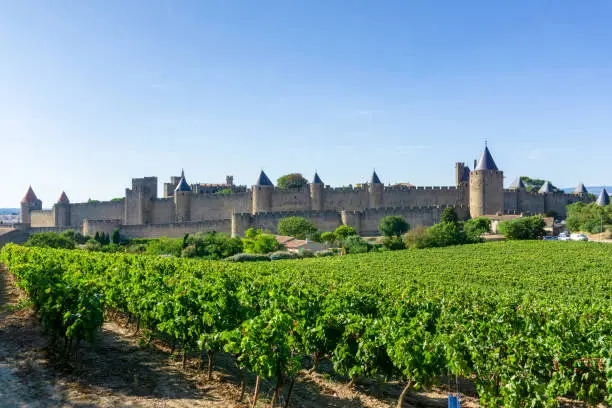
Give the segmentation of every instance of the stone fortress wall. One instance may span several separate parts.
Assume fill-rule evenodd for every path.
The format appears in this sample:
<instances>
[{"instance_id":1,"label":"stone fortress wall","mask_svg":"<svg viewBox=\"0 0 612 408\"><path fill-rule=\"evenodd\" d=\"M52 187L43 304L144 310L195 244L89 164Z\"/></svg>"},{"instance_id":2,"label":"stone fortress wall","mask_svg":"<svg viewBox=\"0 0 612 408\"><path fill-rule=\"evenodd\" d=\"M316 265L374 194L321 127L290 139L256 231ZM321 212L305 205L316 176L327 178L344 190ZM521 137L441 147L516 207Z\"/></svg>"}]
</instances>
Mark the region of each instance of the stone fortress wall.
<instances>
[{"instance_id":1,"label":"stone fortress wall","mask_svg":"<svg viewBox=\"0 0 612 408\"><path fill-rule=\"evenodd\" d=\"M389 215L402 215L412 226L421 225L428 226L438 222L444 207L453 206L462 219L502 213L543 213L552 210L563 216L567 204L588 199L585 194L546 193L528 193L520 186L503 189L503 172L497 169L487 146L474 170L470 170L464 163L455 163L456 181L454 186L417 187L409 185L384 186L374 171L370 182L358 187L326 187L316 173L313 182L302 188L283 190L274 186L263 171L251 189L237 189L230 194L222 194L194 192L186 182L184 174L164 184L163 198L158 198L158 177L133 178L131 188L127 188L124 198L116 201L71 204L64 192L52 210L42 210L42 204L30 189L22 201L22 229L38 232L45 230L62 230L71 228L90 235L100 232L110 233L117 228L124 237L180 237L187 233L215 231L241 235L249 227L261 228L275 232L278 221L286 216L301 216L311 221L322 231L330 231L341 225L350 225L364 235L376 235L380 219Z\"/></svg>"}]
</instances>

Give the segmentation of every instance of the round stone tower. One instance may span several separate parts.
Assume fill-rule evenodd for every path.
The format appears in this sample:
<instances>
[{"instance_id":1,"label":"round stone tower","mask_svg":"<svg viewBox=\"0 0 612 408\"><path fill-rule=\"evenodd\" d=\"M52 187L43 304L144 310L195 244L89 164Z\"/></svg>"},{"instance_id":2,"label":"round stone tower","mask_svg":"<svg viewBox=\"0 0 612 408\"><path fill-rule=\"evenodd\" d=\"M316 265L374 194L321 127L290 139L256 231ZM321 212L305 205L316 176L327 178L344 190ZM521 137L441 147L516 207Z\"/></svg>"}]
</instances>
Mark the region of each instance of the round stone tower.
<instances>
[{"instance_id":1,"label":"round stone tower","mask_svg":"<svg viewBox=\"0 0 612 408\"><path fill-rule=\"evenodd\" d=\"M499 171L495 163L487 146L485 144L485 148L475 168L469 175L469 192L470 214L472 219L483 215L492 215L504 212L503 172Z\"/></svg>"},{"instance_id":2,"label":"round stone tower","mask_svg":"<svg viewBox=\"0 0 612 408\"><path fill-rule=\"evenodd\" d=\"M57 202L54 206L53 211L55 223L55 227L66 227L70 226L70 203L68 197L63 190Z\"/></svg>"},{"instance_id":3,"label":"round stone tower","mask_svg":"<svg viewBox=\"0 0 612 408\"><path fill-rule=\"evenodd\" d=\"M384 187L375 171L373 171L369 186L369 208L382 208Z\"/></svg>"},{"instance_id":4,"label":"round stone tower","mask_svg":"<svg viewBox=\"0 0 612 408\"><path fill-rule=\"evenodd\" d=\"M272 194L274 190L274 186L262 169L256 183L252 187L252 196L253 201L252 210L253 214L260 212L267 212L271 211L272 207Z\"/></svg>"},{"instance_id":5,"label":"round stone tower","mask_svg":"<svg viewBox=\"0 0 612 408\"><path fill-rule=\"evenodd\" d=\"M26 194L20 203L20 219L21 223L26 224L31 224L31 217L30 212L36 210L42 210L42 201L38 199L31 186L30 186Z\"/></svg>"},{"instance_id":6,"label":"round stone tower","mask_svg":"<svg viewBox=\"0 0 612 408\"><path fill-rule=\"evenodd\" d=\"M323 198L322 196L324 184L316 171L314 175L313 182L309 185L310 189L311 209L314 211L321 211L323 207Z\"/></svg>"},{"instance_id":7,"label":"round stone tower","mask_svg":"<svg viewBox=\"0 0 612 408\"><path fill-rule=\"evenodd\" d=\"M177 222L181 222L190 221L190 205L192 190L188 183L187 183L184 175L184 171L182 171L180 180L174 192L175 216Z\"/></svg>"}]
</instances>

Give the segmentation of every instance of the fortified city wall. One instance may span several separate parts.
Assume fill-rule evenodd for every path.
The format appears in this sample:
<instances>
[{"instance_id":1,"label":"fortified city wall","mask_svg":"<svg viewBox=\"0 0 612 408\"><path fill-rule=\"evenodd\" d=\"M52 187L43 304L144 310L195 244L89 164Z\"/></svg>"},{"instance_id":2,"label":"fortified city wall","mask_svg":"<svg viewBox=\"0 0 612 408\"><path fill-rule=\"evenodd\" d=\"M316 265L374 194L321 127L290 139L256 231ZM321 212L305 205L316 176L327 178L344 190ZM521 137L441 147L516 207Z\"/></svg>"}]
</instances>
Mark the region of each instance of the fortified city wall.
<instances>
[{"instance_id":1,"label":"fortified city wall","mask_svg":"<svg viewBox=\"0 0 612 408\"><path fill-rule=\"evenodd\" d=\"M59 231L72 228L91 236L98 232L110 233L117 228L124 237L154 237L163 236L180 237L187 233L214 231L241 234L250 226L275 231L279 219L289 216L301 216L313 222L320 231L330 231L341 225L350 225L364 235L376 235L380 219L388 215L401 215L413 226L420 225L427 226L438 222L444 207L453 206L461 219L501 213L527 213L538 214L553 211L565 216L565 206L576 201L588 201L588 194L581 192L570 194L549 192L529 193L520 185L503 189L503 172L498 169L486 145L484 150L473 171L462 163L455 163L455 186L418 187L407 185L384 186L375 171L370 181L357 187L327 187L316 173L313 182L302 188L285 190L275 187L263 171L251 189L222 194L194 192L186 181L184 173L164 185L164 198L158 198L158 177L134 178L123 199L111 201L71 204L64 192L51 210L42 210L42 203L30 188L21 203L22 231L38 232L50 230Z\"/></svg>"}]
</instances>

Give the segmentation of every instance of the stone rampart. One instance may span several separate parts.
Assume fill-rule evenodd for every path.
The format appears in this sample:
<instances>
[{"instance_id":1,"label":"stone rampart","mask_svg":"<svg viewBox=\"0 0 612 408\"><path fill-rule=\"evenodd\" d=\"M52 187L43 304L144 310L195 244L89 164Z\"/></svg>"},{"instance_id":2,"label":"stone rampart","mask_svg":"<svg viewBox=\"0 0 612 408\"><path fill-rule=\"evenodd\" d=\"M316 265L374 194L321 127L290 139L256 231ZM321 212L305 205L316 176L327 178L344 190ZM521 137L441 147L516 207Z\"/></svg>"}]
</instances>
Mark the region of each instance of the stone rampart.
<instances>
[{"instance_id":1,"label":"stone rampart","mask_svg":"<svg viewBox=\"0 0 612 408\"><path fill-rule=\"evenodd\" d=\"M30 211L31 226L36 227L53 227L55 224L55 219L53 215L52 210L36 210L36 211Z\"/></svg>"},{"instance_id":2,"label":"stone rampart","mask_svg":"<svg viewBox=\"0 0 612 408\"><path fill-rule=\"evenodd\" d=\"M82 203L70 204L70 224L73 228L78 229L82 228L85 219L96 220L110 220L119 219L123 220L124 204L124 200L113 202L109 201L94 203Z\"/></svg>"},{"instance_id":3,"label":"stone rampart","mask_svg":"<svg viewBox=\"0 0 612 408\"><path fill-rule=\"evenodd\" d=\"M202 221L195 221L179 223L161 224L133 225L123 225L119 228L121 236L131 238L149 238L162 237L179 238L183 237L186 233L193 234L200 232L216 232L231 233L231 219L222 219L224 220Z\"/></svg>"}]
</instances>

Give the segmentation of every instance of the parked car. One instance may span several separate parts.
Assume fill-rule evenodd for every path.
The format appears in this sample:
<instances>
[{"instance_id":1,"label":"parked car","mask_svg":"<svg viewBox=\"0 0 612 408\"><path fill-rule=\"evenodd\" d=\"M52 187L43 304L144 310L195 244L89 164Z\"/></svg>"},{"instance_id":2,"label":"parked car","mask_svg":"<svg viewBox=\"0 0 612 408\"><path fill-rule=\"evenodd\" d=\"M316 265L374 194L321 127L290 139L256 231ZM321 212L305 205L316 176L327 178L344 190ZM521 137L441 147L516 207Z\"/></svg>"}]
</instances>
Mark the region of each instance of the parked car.
<instances>
[{"instance_id":1,"label":"parked car","mask_svg":"<svg viewBox=\"0 0 612 408\"><path fill-rule=\"evenodd\" d=\"M544 235L543 240L548 241L554 241L559 239L557 237L553 235L554 236L545 236Z\"/></svg>"},{"instance_id":2,"label":"parked car","mask_svg":"<svg viewBox=\"0 0 612 408\"><path fill-rule=\"evenodd\" d=\"M558 235L558 240L563 241L568 241L570 240L570 236L565 232L563 232Z\"/></svg>"},{"instance_id":3,"label":"parked car","mask_svg":"<svg viewBox=\"0 0 612 408\"><path fill-rule=\"evenodd\" d=\"M580 233L573 233L572 235L571 233L570 239L574 241L588 241L588 237L584 234Z\"/></svg>"}]
</instances>

